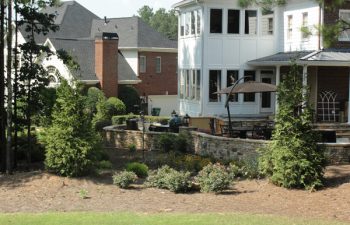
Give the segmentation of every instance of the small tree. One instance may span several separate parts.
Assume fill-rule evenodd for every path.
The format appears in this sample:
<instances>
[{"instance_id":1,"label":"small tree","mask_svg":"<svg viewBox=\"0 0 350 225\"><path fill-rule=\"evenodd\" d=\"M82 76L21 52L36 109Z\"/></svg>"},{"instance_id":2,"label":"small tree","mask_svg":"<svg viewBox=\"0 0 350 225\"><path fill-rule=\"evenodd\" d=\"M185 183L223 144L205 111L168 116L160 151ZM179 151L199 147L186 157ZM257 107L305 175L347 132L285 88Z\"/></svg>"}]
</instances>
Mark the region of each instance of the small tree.
<instances>
[{"instance_id":1,"label":"small tree","mask_svg":"<svg viewBox=\"0 0 350 225\"><path fill-rule=\"evenodd\" d=\"M67 81L63 80L60 86L57 90L57 100L53 112L53 116L52 125L47 129L45 134L43 134L42 139L46 146L46 155L45 164L48 169L53 172L65 176L78 176L87 172L94 164L99 153L100 138L97 134L91 127L91 123L85 110L84 109L84 100L80 93L70 86Z\"/></svg>"},{"instance_id":2,"label":"small tree","mask_svg":"<svg viewBox=\"0 0 350 225\"><path fill-rule=\"evenodd\" d=\"M325 161L324 152L317 145L318 135L312 129L312 116L310 107L307 102L308 96L308 90L302 85L301 78L297 65L293 63L290 68L290 72L286 75L278 88L278 99L279 109L276 116L276 124L271 143L265 148L261 150L260 165L262 172L268 176L274 184L288 188L300 188L313 189L321 186L324 171Z\"/></svg>"}]
</instances>

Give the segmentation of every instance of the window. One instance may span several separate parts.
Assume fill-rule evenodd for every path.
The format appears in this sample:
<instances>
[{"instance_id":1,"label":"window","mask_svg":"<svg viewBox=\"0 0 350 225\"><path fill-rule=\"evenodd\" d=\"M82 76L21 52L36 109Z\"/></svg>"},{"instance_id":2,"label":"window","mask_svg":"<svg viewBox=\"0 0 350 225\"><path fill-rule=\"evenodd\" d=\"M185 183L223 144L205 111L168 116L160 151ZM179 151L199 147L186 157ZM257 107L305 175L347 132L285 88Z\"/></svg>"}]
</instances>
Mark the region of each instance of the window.
<instances>
[{"instance_id":1,"label":"window","mask_svg":"<svg viewBox=\"0 0 350 225\"><path fill-rule=\"evenodd\" d=\"M195 13L193 10L191 13L191 34L194 35L196 31L195 25L196 27L196 20L195 22L196 16L195 18Z\"/></svg>"},{"instance_id":2,"label":"window","mask_svg":"<svg viewBox=\"0 0 350 225\"><path fill-rule=\"evenodd\" d=\"M309 37L310 33L310 31L308 25L308 12L304 12L302 15L302 26L301 31L302 39L307 39Z\"/></svg>"},{"instance_id":3,"label":"window","mask_svg":"<svg viewBox=\"0 0 350 225\"><path fill-rule=\"evenodd\" d=\"M184 70L180 70L180 83L179 87L180 85L179 95L180 99L184 99L185 93L185 81Z\"/></svg>"},{"instance_id":4,"label":"window","mask_svg":"<svg viewBox=\"0 0 350 225\"><path fill-rule=\"evenodd\" d=\"M201 90L200 86L201 88L201 83L200 70L196 70L196 79L197 77L196 82L196 100L198 100L199 102L201 95Z\"/></svg>"},{"instance_id":5,"label":"window","mask_svg":"<svg viewBox=\"0 0 350 225\"><path fill-rule=\"evenodd\" d=\"M232 86L239 78L239 71L237 70L227 70L227 76L226 87ZM230 101L237 102L238 102L238 94L235 94L230 96Z\"/></svg>"},{"instance_id":6,"label":"window","mask_svg":"<svg viewBox=\"0 0 350 225\"><path fill-rule=\"evenodd\" d=\"M191 70L191 88L190 99L193 100L195 99L196 91L196 72L195 70Z\"/></svg>"},{"instance_id":7,"label":"window","mask_svg":"<svg viewBox=\"0 0 350 225\"><path fill-rule=\"evenodd\" d=\"M222 33L222 9L211 9L210 12L210 33Z\"/></svg>"},{"instance_id":8,"label":"window","mask_svg":"<svg viewBox=\"0 0 350 225\"><path fill-rule=\"evenodd\" d=\"M139 67L140 73L145 73L146 71L146 56L140 56L140 60L139 64L140 62Z\"/></svg>"},{"instance_id":9,"label":"window","mask_svg":"<svg viewBox=\"0 0 350 225\"><path fill-rule=\"evenodd\" d=\"M196 24L197 22L196 27L197 25L197 32L196 30L197 34L200 34L201 32L201 12L199 11L197 11L197 18L196 16L197 19Z\"/></svg>"},{"instance_id":10,"label":"window","mask_svg":"<svg viewBox=\"0 0 350 225\"><path fill-rule=\"evenodd\" d=\"M185 14L181 14L180 21L180 36L184 36L185 28Z\"/></svg>"},{"instance_id":11,"label":"window","mask_svg":"<svg viewBox=\"0 0 350 225\"><path fill-rule=\"evenodd\" d=\"M186 13L185 18L185 35L189 35L190 33L190 22L191 18L189 13Z\"/></svg>"},{"instance_id":12,"label":"window","mask_svg":"<svg viewBox=\"0 0 350 225\"><path fill-rule=\"evenodd\" d=\"M213 94L216 92L220 90L221 90L221 70L210 70L209 73L209 102L220 102L221 100L221 95L219 94Z\"/></svg>"},{"instance_id":13,"label":"window","mask_svg":"<svg viewBox=\"0 0 350 225\"><path fill-rule=\"evenodd\" d=\"M245 34L256 35L257 33L257 11L255 10L245 10Z\"/></svg>"},{"instance_id":14,"label":"window","mask_svg":"<svg viewBox=\"0 0 350 225\"><path fill-rule=\"evenodd\" d=\"M186 90L185 91L185 98L188 99L189 99L190 95L190 70L186 70L185 73L186 84L185 85Z\"/></svg>"},{"instance_id":15,"label":"window","mask_svg":"<svg viewBox=\"0 0 350 225\"><path fill-rule=\"evenodd\" d=\"M350 22L350 10L339 10L339 16L340 20L342 20L348 23ZM342 31L339 37L339 40L342 41L350 41L350 30L348 29L343 31Z\"/></svg>"},{"instance_id":16,"label":"window","mask_svg":"<svg viewBox=\"0 0 350 225\"><path fill-rule=\"evenodd\" d=\"M293 29L292 30L293 22L293 16L291 15L288 16L288 20L287 29L288 29L287 32L287 39L290 40L292 39L292 35Z\"/></svg>"},{"instance_id":17,"label":"window","mask_svg":"<svg viewBox=\"0 0 350 225\"><path fill-rule=\"evenodd\" d=\"M245 82L250 81L254 81L255 79L255 71L244 71L244 76L246 76L248 77L244 79ZM255 102L255 93L245 93L244 96L244 102Z\"/></svg>"},{"instance_id":18,"label":"window","mask_svg":"<svg viewBox=\"0 0 350 225\"><path fill-rule=\"evenodd\" d=\"M262 35L273 35L274 31L274 12L272 11L263 10L262 14L261 23Z\"/></svg>"},{"instance_id":19,"label":"window","mask_svg":"<svg viewBox=\"0 0 350 225\"><path fill-rule=\"evenodd\" d=\"M240 26L240 10L228 10L228 20L227 29L227 33L232 34L239 34Z\"/></svg>"},{"instance_id":20,"label":"window","mask_svg":"<svg viewBox=\"0 0 350 225\"><path fill-rule=\"evenodd\" d=\"M156 57L156 61L155 59L156 63L156 73L161 73L161 57Z\"/></svg>"}]
</instances>

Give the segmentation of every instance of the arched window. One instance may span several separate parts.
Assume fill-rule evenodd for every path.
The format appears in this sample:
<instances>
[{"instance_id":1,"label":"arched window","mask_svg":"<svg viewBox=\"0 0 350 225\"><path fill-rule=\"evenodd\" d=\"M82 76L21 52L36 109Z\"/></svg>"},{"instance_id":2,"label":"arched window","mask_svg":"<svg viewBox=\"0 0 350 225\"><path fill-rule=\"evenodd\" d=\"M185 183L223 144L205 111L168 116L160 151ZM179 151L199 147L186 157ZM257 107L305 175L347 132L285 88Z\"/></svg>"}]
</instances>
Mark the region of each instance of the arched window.
<instances>
[{"instance_id":1,"label":"arched window","mask_svg":"<svg viewBox=\"0 0 350 225\"><path fill-rule=\"evenodd\" d=\"M48 74L48 78L50 82L50 85L60 83L60 80L61 76L57 68L53 66L48 66L47 69Z\"/></svg>"}]
</instances>

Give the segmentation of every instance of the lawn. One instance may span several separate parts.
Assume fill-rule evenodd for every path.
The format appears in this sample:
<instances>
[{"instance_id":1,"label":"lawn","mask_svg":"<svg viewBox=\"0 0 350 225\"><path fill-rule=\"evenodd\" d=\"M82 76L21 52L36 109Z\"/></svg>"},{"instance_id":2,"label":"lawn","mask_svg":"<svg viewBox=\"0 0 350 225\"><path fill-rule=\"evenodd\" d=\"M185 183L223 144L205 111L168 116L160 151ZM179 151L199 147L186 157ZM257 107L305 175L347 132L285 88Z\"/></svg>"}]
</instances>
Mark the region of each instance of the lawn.
<instances>
[{"instance_id":1,"label":"lawn","mask_svg":"<svg viewBox=\"0 0 350 225\"><path fill-rule=\"evenodd\" d=\"M256 225L272 225L276 224L281 225L296 225L300 224L317 225L344 225L348 223L335 222L323 220L308 220L284 217L261 215L239 214L169 214L165 213L159 214L154 214L116 213L77 213L55 213L33 214L0 214L0 224L3 225L98 225L159 225L163 224L170 225Z\"/></svg>"}]
</instances>

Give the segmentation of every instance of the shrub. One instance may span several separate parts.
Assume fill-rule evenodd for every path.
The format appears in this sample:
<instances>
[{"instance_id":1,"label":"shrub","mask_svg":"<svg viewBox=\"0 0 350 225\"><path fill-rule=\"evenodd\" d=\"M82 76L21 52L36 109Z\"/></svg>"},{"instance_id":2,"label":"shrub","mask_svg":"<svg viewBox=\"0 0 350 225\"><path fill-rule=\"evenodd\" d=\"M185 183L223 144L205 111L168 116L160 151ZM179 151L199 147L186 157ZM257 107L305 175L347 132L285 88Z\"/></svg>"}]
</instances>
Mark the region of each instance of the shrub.
<instances>
[{"instance_id":1,"label":"shrub","mask_svg":"<svg viewBox=\"0 0 350 225\"><path fill-rule=\"evenodd\" d=\"M131 153L135 153L137 149L135 144L129 144L128 147L129 152Z\"/></svg>"},{"instance_id":2,"label":"shrub","mask_svg":"<svg viewBox=\"0 0 350 225\"><path fill-rule=\"evenodd\" d=\"M134 183L137 179L137 175L133 172L127 171L121 171L123 172L116 173L113 177L113 184L117 185L119 187L124 189L129 187L130 185L130 184Z\"/></svg>"},{"instance_id":3,"label":"shrub","mask_svg":"<svg viewBox=\"0 0 350 225\"><path fill-rule=\"evenodd\" d=\"M108 126L112 125L110 120L105 119L101 119L101 120L94 121L94 126L95 130L100 132L103 131L103 128Z\"/></svg>"},{"instance_id":4,"label":"shrub","mask_svg":"<svg viewBox=\"0 0 350 225\"><path fill-rule=\"evenodd\" d=\"M127 113L132 112L134 112L134 105L140 105L140 97L137 91L133 86L129 85L120 85L118 89L118 96L121 101L125 104Z\"/></svg>"},{"instance_id":5,"label":"shrub","mask_svg":"<svg viewBox=\"0 0 350 225\"><path fill-rule=\"evenodd\" d=\"M85 99L85 106L88 111L89 115L89 118L92 119L93 117L97 112L97 110L96 106L98 102L100 99L104 99L105 100L106 98L103 92L99 89L95 87L90 87L87 92L87 95Z\"/></svg>"},{"instance_id":6,"label":"shrub","mask_svg":"<svg viewBox=\"0 0 350 225\"><path fill-rule=\"evenodd\" d=\"M146 178L148 175L148 166L142 163L134 162L132 163L128 163L126 166L126 170L129 171L133 172L140 178Z\"/></svg>"},{"instance_id":7,"label":"shrub","mask_svg":"<svg viewBox=\"0 0 350 225\"><path fill-rule=\"evenodd\" d=\"M173 192L178 193L183 193L188 191L191 187L191 177L190 172L185 172L173 170L168 174L167 174L165 178L166 188Z\"/></svg>"},{"instance_id":8,"label":"shrub","mask_svg":"<svg viewBox=\"0 0 350 225\"><path fill-rule=\"evenodd\" d=\"M313 189L322 186L325 163L326 162L323 150L317 147L317 140L319 139L312 126L312 115L311 108L308 103L308 90L302 84L298 66L294 63L290 67L290 72L286 75L278 88L278 99L279 109L276 115L276 122L275 129L272 136L272 140L268 146L260 150L260 168L263 173L268 176L273 183L280 186L288 188L298 188Z\"/></svg>"},{"instance_id":9,"label":"shrub","mask_svg":"<svg viewBox=\"0 0 350 225\"><path fill-rule=\"evenodd\" d=\"M115 125L119 125L124 124L127 119L137 118L138 116L131 113L127 115L123 115L113 116L112 119L112 124ZM149 122L151 123L156 122L160 123L163 120L167 120L167 122L170 118L169 117L151 116L145 116L145 122Z\"/></svg>"},{"instance_id":10,"label":"shrub","mask_svg":"<svg viewBox=\"0 0 350 225\"><path fill-rule=\"evenodd\" d=\"M112 169L112 167L113 167L111 162L107 160L103 160L99 162L98 163L98 168L101 169Z\"/></svg>"},{"instance_id":11,"label":"shrub","mask_svg":"<svg viewBox=\"0 0 350 225\"><path fill-rule=\"evenodd\" d=\"M174 151L185 153L186 152L189 145L191 141L189 132L180 132L176 137L173 142L173 147Z\"/></svg>"},{"instance_id":12,"label":"shrub","mask_svg":"<svg viewBox=\"0 0 350 225\"><path fill-rule=\"evenodd\" d=\"M259 168L259 162L257 157L246 157L241 160L241 166L240 173L241 173L243 177L250 179L260 178L261 174Z\"/></svg>"},{"instance_id":13,"label":"shrub","mask_svg":"<svg viewBox=\"0 0 350 225\"><path fill-rule=\"evenodd\" d=\"M166 165L164 166L163 166L156 171L154 171L149 175L147 179L146 184L149 187L154 187L164 189L168 188L167 187L167 183L166 176L173 171L173 169Z\"/></svg>"},{"instance_id":14,"label":"shrub","mask_svg":"<svg viewBox=\"0 0 350 225\"><path fill-rule=\"evenodd\" d=\"M173 150L173 143L176 138L176 136L175 134L167 133L163 133L159 135L156 141L157 144L159 148L165 152L169 152L169 151Z\"/></svg>"},{"instance_id":15,"label":"shrub","mask_svg":"<svg viewBox=\"0 0 350 225\"><path fill-rule=\"evenodd\" d=\"M230 180L232 180L242 175L241 167L238 165L236 164L238 163L231 162L228 167L228 169L227 169L229 174Z\"/></svg>"},{"instance_id":16,"label":"shrub","mask_svg":"<svg viewBox=\"0 0 350 225\"><path fill-rule=\"evenodd\" d=\"M46 154L45 165L47 169L55 173L65 176L78 176L87 173L95 165L100 149L101 137L91 128L91 124L87 114L84 108L84 99L78 92L69 85L67 81L63 80L57 90L57 99L54 107L52 125L41 134L41 141L45 144L46 150Z\"/></svg>"},{"instance_id":17,"label":"shrub","mask_svg":"<svg viewBox=\"0 0 350 225\"><path fill-rule=\"evenodd\" d=\"M196 178L196 180L199 184L202 193L203 192L220 192L228 188L231 182L230 181L230 177L224 166L223 166L219 164L209 164L200 171Z\"/></svg>"},{"instance_id":18,"label":"shrub","mask_svg":"<svg viewBox=\"0 0 350 225\"><path fill-rule=\"evenodd\" d=\"M125 113L126 109L126 107L124 103L119 99L115 97L111 97L106 101L106 105L108 113L110 117L111 118L116 115L121 115Z\"/></svg>"}]
</instances>

